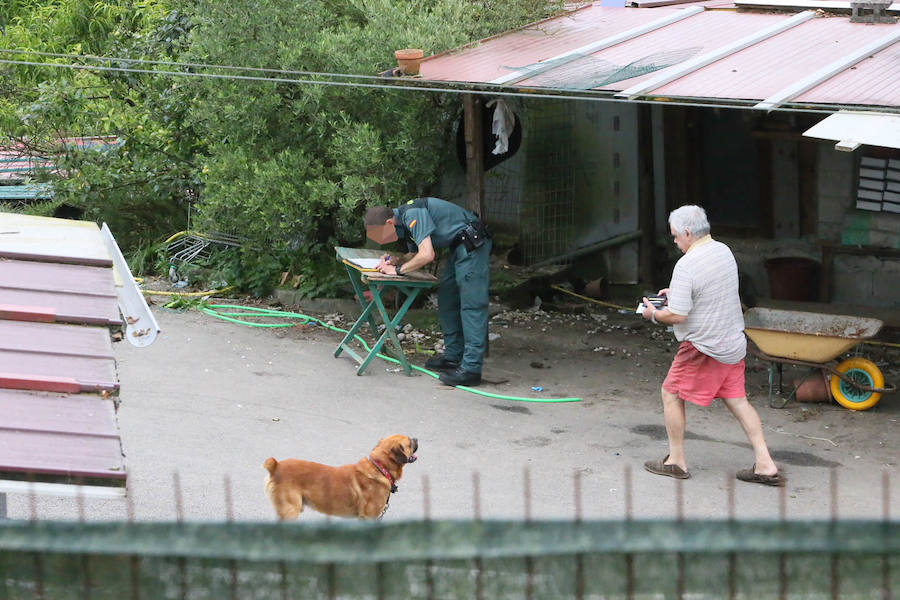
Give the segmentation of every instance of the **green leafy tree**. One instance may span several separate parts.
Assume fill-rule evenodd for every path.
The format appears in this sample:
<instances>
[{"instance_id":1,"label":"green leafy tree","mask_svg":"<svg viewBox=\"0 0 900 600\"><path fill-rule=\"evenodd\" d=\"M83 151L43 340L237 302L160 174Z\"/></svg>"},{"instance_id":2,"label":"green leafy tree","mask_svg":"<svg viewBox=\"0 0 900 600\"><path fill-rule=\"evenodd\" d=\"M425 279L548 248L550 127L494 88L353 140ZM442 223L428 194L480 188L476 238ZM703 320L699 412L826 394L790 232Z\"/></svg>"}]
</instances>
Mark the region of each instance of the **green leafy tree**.
<instances>
[{"instance_id":1,"label":"green leafy tree","mask_svg":"<svg viewBox=\"0 0 900 600\"><path fill-rule=\"evenodd\" d=\"M49 63L44 67L6 65L6 88L0 87L0 143L22 149L23 153L51 158L58 164L62 177L52 179L55 185L55 205L66 204L82 210L86 218L108 223L124 247L139 246L184 226L188 200L195 194L200 180L193 160L199 143L182 124L187 102L168 76L114 70L118 67L152 70L156 67L121 59L94 61L89 56L122 57L131 59L174 60L184 48L190 24L162 0L104 2L80 0L20 2L5 7L6 34L0 41L0 48L30 51L26 54L2 54L23 61ZM92 145L74 142L85 137L97 138Z\"/></svg>"},{"instance_id":2,"label":"green leafy tree","mask_svg":"<svg viewBox=\"0 0 900 600\"><path fill-rule=\"evenodd\" d=\"M21 49L67 55L98 55L109 60L74 59L70 56L8 55L32 62L79 64L90 69L0 64L0 144L24 143L32 153L58 157L62 178L55 183L57 201L81 208L88 219L108 222L124 247L158 241L188 226L238 235L246 240L239 252L224 252L218 262L230 281L262 295L272 287L278 272L289 269L303 276L303 290L310 294L333 293L338 282L332 246L362 243L361 212L372 203L395 204L429 192L452 153L454 123L460 109L457 95L330 84L360 81L326 74L373 76L394 66L393 49L420 46L429 55L542 18L560 9L558 0L436 0L425 3L406 0L8 0L0 10L0 49ZM62 138L105 135L117 143L88 148L58 144ZM252 71L247 68L319 73L315 75Z\"/></svg>"},{"instance_id":3,"label":"green leafy tree","mask_svg":"<svg viewBox=\"0 0 900 600\"><path fill-rule=\"evenodd\" d=\"M342 79L322 77L322 85L311 84L311 76L283 74L279 77L302 79L308 83L272 83L241 80L207 80L198 82L197 101L191 111L192 124L210 144L202 172L205 186L199 204L202 220L210 226L247 237L255 260L264 248L273 270L291 269L322 286L310 285L311 292L326 292L337 281L332 246L362 243L361 213L368 204L396 205L412 197L429 194L453 148L453 125L460 109L457 95L329 85ZM188 54L197 62L333 74L374 75L394 67L393 49L420 46L430 55L544 17L559 6L548 2L444 0L426 3L394 0L367 0L344 2L283 0L223 2L203 0L193 13L196 26Z\"/></svg>"}]
</instances>

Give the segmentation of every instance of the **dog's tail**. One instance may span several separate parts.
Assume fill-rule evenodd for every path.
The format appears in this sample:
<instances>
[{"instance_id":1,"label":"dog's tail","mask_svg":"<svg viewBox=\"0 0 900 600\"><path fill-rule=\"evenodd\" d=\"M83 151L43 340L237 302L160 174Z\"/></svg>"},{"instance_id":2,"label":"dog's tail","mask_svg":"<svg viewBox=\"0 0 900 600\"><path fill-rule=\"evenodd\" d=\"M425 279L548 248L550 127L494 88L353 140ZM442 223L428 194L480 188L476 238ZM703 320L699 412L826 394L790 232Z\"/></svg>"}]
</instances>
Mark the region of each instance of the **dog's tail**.
<instances>
[{"instance_id":1,"label":"dog's tail","mask_svg":"<svg viewBox=\"0 0 900 600\"><path fill-rule=\"evenodd\" d=\"M274 470L276 469L278 463L273 457L269 457L264 463L264 468L268 471L270 475L274 474Z\"/></svg>"}]
</instances>

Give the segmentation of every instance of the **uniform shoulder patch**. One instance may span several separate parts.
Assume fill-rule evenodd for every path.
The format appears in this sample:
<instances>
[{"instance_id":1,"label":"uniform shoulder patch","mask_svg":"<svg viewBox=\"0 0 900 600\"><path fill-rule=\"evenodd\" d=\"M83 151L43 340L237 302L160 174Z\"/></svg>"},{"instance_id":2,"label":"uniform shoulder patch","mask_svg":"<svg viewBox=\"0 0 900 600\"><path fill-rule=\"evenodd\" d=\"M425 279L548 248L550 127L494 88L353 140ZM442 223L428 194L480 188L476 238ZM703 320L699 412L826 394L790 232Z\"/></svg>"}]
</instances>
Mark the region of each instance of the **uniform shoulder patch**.
<instances>
[{"instance_id":1,"label":"uniform shoulder patch","mask_svg":"<svg viewBox=\"0 0 900 600\"><path fill-rule=\"evenodd\" d=\"M413 219L410 223L409 226L411 228L415 226L417 222L417 219Z\"/></svg>"}]
</instances>

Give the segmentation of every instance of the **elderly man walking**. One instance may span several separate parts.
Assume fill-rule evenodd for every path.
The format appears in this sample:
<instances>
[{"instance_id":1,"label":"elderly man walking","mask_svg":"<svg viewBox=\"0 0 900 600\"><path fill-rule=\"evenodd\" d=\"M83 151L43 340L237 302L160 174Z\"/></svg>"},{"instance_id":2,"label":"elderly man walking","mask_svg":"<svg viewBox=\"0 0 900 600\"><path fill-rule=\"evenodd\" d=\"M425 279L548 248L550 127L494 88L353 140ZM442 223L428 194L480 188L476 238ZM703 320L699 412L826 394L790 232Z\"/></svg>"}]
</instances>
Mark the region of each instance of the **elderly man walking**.
<instances>
[{"instance_id":1,"label":"elderly man walking","mask_svg":"<svg viewBox=\"0 0 900 600\"><path fill-rule=\"evenodd\" d=\"M653 322L672 325L676 339L681 343L663 384L661 392L670 453L662 459L647 461L644 467L651 473L682 479L689 478L684 442L686 424L685 401L701 406L709 406L715 398L721 398L741 425L753 448L755 459L753 467L736 472L739 480L773 486L783 486L786 481L771 457L765 440L759 415L746 396L744 375L746 347L743 316L739 298L737 265L730 248L710 237L710 227L705 211L700 206L688 205L674 210L668 218L674 242L684 254L675 265L669 287L658 293L667 297L667 305L657 308L645 297L643 317Z\"/></svg>"}]
</instances>

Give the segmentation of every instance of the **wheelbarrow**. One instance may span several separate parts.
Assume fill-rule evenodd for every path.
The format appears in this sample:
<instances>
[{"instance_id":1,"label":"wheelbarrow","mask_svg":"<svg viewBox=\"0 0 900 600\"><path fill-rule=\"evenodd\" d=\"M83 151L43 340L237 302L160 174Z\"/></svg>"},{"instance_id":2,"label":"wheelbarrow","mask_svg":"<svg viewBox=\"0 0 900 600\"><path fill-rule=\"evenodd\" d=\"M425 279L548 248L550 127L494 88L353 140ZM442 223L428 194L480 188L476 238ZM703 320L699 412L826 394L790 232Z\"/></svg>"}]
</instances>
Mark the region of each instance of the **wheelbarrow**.
<instances>
[{"instance_id":1,"label":"wheelbarrow","mask_svg":"<svg viewBox=\"0 0 900 600\"><path fill-rule=\"evenodd\" d=\"M752 307L744 313L745 333L757 347L749 349L750 353L769 363L769 400L772 407L782 408L796 392L778 406L773 403L773 367L777 367L779 395L781 391L782 368L784 364L798 365L820 370L825 378L831 374L829 387L833 398L844 407L854 410L866 410L878 403L884 393L896 391L895 385L885 385L883 374L875 363L858 355L833 365L837 358L863 341L876 335L883 325L879 319Z\"/></svg>"}]
</instances>

